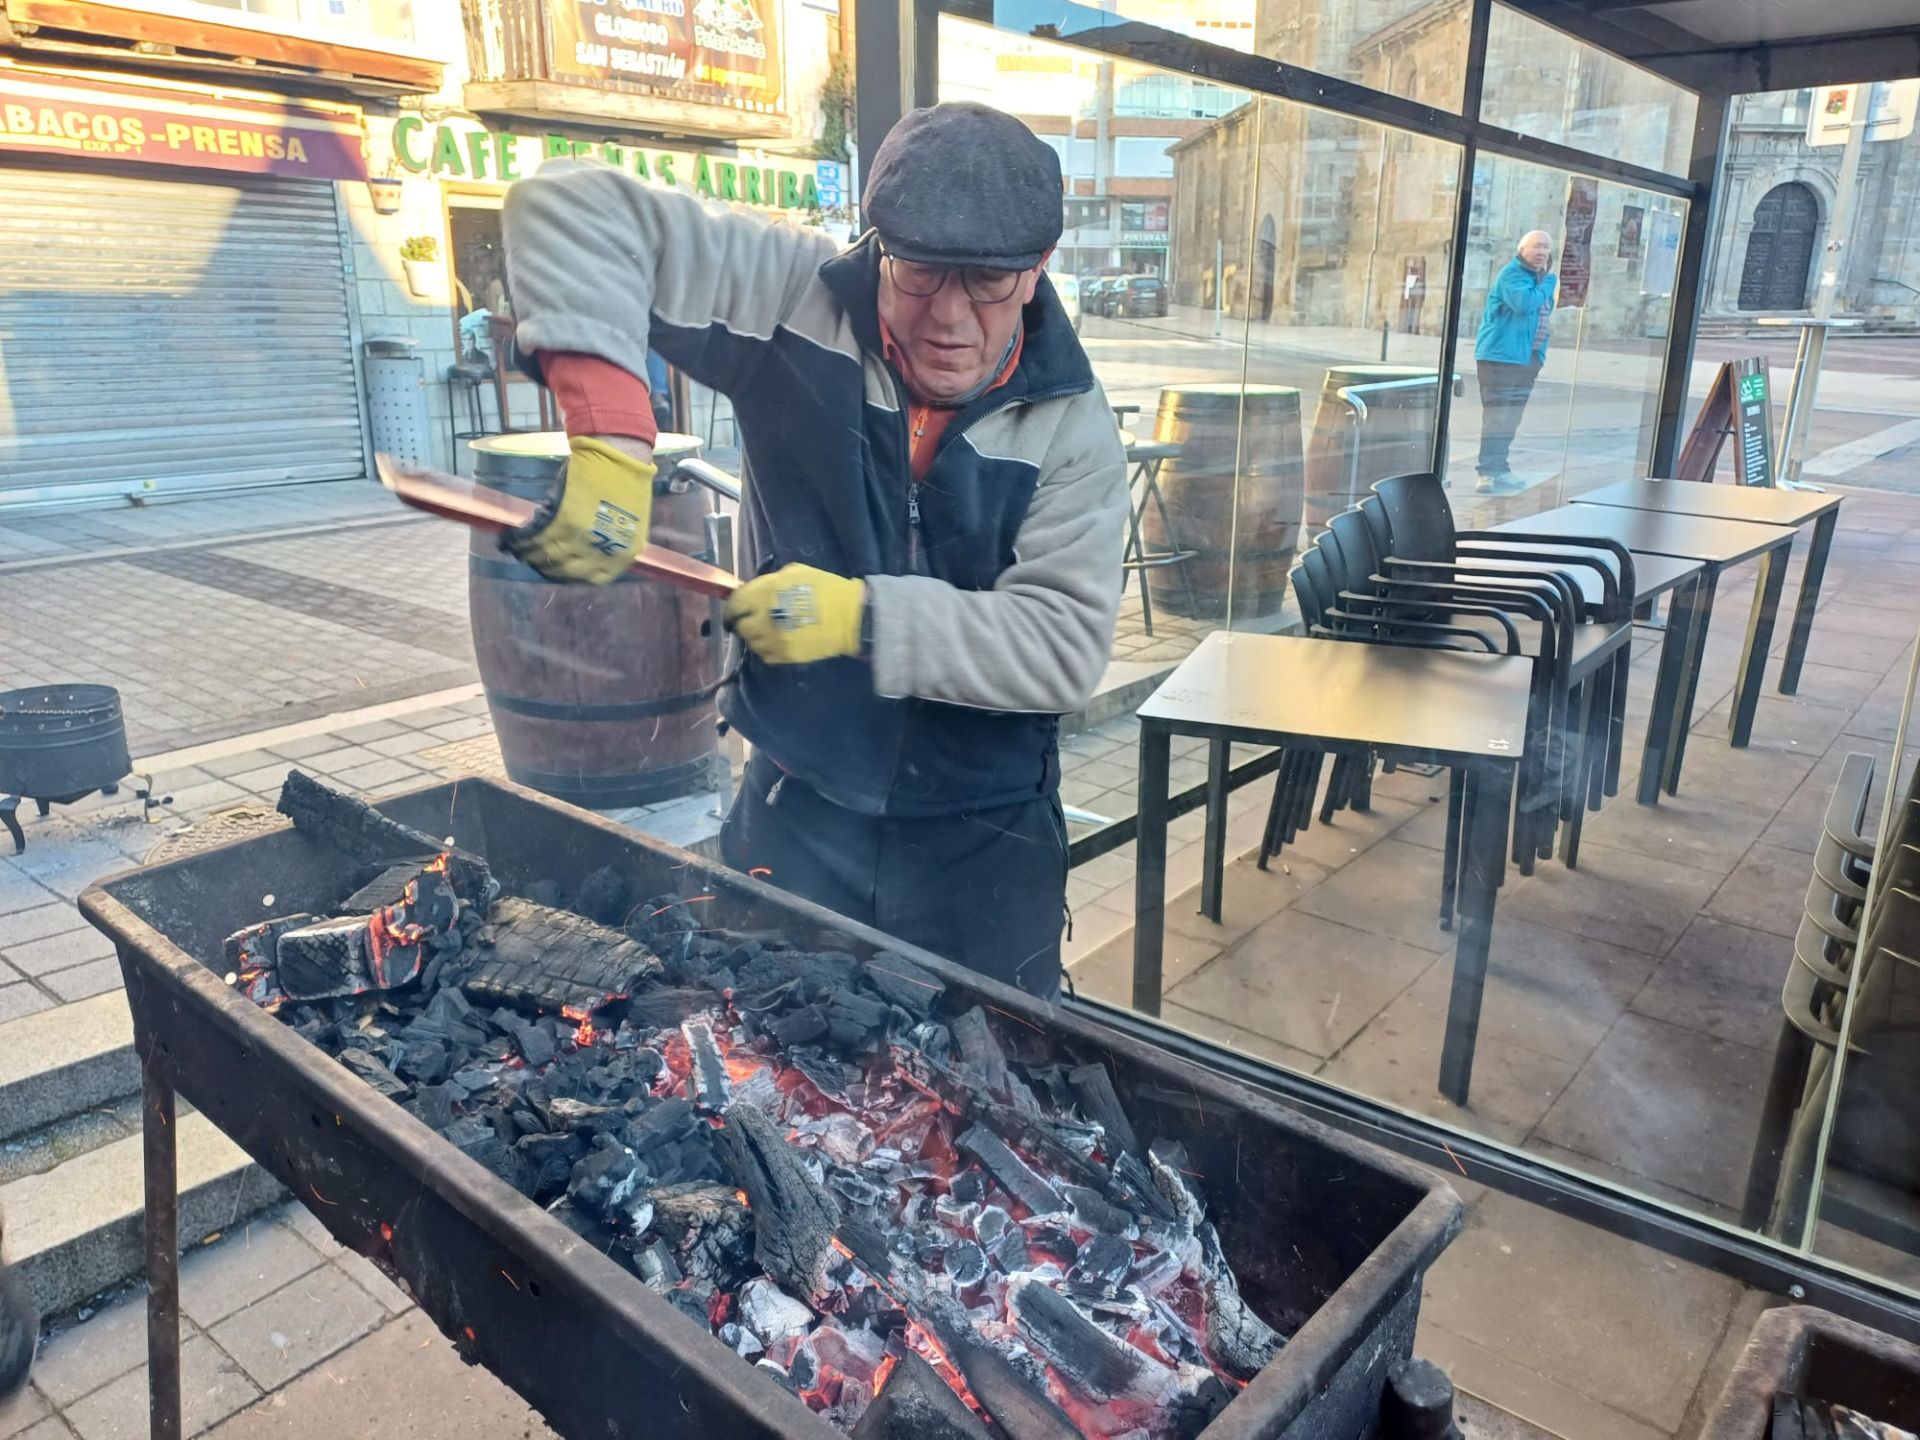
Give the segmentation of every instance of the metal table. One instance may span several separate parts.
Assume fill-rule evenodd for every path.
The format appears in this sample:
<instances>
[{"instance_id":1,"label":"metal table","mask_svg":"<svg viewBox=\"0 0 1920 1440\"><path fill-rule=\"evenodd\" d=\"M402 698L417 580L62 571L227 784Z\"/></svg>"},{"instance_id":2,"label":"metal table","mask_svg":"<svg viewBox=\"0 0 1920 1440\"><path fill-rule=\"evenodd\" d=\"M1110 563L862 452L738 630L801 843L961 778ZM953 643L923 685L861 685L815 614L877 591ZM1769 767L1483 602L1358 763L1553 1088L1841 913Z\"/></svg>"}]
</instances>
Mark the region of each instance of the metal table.
<instances>
[{"instance_id":1,"label":"metal table","mask_svg":"<svg viewBox=\"0 0 1920 1440\"><path fill-rule=\"evenodd\" d=\"M1662 632L1661 658L1645 738L1637 799L1640 804L1657 805L1662 782L1666 779L1673 711L1689 646L1689 632L1697 612L1696 600L1704 566L1700 561L1650 554L1634 555L1635 614L1650 613L1653 603L1664 595L1672 594L1665 626L1652 627ZM1558 570L1580 590L1584 604L1594 607L1604 601L1602 576L1587 566L1575 566ZM1462 566L1546 571L1559 569L1550 560L1520 560L1462 557ZM1618 793L1621 745L1610 743L1603 792L1610 796ZM1572 545L1561 547L1533 546L1534 553L1580 555L1609 559L1608 553ZM1616 686L1611 722L1616 738L1624 731L1626 690ZM1678 764L1674 762L1671 779L1677 788Z\"/></svg>"},{"instance_id":2,"label":"metal table","mask_svg":"<svg viewBox=\"0 0 1920 1440\"><path fill-rule=\"evenodd\" d=\"M1750 522L1576 503L1505 523L1493 529L1612 538L1636 554L1661 555L1700 562L1703 568L1686 621L1686 644L1681 671L1673 677L1678 690L1671 713L1663 781L1668 794L1675 794L1720 575L1728 568L1757 557L1760 563L1730 715L1729 744L1742 749L1749 742L1784 579L1784 567L1796 533L1791 528Z\"/></svg>"},{"instance_id":3,"label":"metal table","mask_svg":"<svg viewBox=\"0 0 1920 1440\"><path fill-rule=\"evenodd\" d=\"M1232 742L1302 749L1371 748L1402 762L1446 765L1463 773L1465 794L1459 867L1459 931L1439 1081L1442 1093L1459 1105L1467 1100L1497 891L1505 867L1507 826L1516 769L1524 754L1532 659L1293 637L1216 632L1208 636L1141 708L1133 1009L1157 1016L1161 1004L1170 749L1176 733L1208 740L1207 823L1203 850L1202 911L1218 918Z\"/></svg>"},{"instance_id":4,"label":"metal table","mask_svg":"<svg viewBox=\"0 0 1920 1440\"><path fill-rule=\"evenodd\" d=\"M1796 693L1843 496L1815 492L1655 479L1634 479L1579 496L1581 503L1768 524L1798 528L1812 522L1814 526L1805 562L1789 644L1782 664L1778 688L1783 695Z\"/></svg>"}]
</instances>

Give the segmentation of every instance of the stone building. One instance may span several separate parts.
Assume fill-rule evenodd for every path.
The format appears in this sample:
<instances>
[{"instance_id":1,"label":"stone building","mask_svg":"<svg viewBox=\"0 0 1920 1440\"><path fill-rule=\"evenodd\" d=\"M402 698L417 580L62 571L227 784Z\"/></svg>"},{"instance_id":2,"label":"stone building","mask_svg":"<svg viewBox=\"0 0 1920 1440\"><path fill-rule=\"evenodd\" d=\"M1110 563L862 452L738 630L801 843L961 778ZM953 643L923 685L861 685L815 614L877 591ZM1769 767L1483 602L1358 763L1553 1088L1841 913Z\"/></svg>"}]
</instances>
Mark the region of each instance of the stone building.
<instances>
[{"instance_id":1,"label":"stone building","mask_svg":"<svg viewBox=\"0 0 1920 1440\"><path fill-rule=\"evenodd\" d=\"M1812 308L1838 187L1843 147L1808 145L1805 132L1814 92L1802 90L1741 96L1731 118L1705 316L1723 321L1743 319L1757 312L1795 312ZM1848 248L1836 288L1835 315L1860 317L1872 324L1910 326L1920 323L1920 247L1912 239L1920 230L1920 132L1906 138L1865 144L1861 157Z\"/></svg>"}]
</instances>

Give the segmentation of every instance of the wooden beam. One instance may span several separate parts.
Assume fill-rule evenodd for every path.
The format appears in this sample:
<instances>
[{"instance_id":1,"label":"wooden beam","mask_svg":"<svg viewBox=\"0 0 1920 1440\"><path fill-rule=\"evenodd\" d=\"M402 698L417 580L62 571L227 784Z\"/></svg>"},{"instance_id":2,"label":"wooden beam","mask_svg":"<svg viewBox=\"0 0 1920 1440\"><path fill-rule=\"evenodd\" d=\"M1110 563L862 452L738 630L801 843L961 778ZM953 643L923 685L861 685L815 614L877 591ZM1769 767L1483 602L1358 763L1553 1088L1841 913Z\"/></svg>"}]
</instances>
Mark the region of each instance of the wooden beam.
<instances>
[{"instance_id":1,"label":"wooden beam","mask_svg":"<svg viewBox=\"0 0 1920 1440\"><path fill-rule=\"evenodd\" d=\"M14 25L66 31L96 38L111 38L308 69L367 77L406 87L421 94L438 90L444 67L438 62L390 54L360 46L344 45L214 23L203 23L82 0L6 0L6 14Z\"/></svg>"}]
</instances>

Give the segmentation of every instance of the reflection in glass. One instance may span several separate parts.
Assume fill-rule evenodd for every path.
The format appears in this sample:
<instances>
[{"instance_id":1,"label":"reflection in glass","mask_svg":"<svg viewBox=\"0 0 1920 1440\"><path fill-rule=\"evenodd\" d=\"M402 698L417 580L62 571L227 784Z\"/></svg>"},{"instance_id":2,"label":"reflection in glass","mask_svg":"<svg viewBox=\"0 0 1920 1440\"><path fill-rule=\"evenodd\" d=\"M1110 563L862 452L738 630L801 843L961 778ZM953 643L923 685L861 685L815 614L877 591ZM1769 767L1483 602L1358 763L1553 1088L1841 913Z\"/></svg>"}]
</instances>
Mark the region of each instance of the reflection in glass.
<instances>
[{"instance_id":1,"label":"reflection in glass","mask_svg":"<svg viewBox=\"0 0 1920 1440\"><path fill-rule=\"evenodd\" d=\"M1461 504L1496 506L1499 519L1548 509L1595 489L1645 473L1653 440L1684 201L1513 159L1482 154L1475 168L1459 344L1453 365L1467 386L1451 417L1448 472Z\"/></svg>"},{"instance_id":2,"label":"reflection in glass","mask_svg":"<svg viewBox=\"0 0 1920 1440\"><path fill-rule=\"evenodd\" d=\"M1698 103L1694 93L1496 2L1491 14L1482 119L1522 134L1668 173L1685 173Z\"/></svg>"}]
</instances>

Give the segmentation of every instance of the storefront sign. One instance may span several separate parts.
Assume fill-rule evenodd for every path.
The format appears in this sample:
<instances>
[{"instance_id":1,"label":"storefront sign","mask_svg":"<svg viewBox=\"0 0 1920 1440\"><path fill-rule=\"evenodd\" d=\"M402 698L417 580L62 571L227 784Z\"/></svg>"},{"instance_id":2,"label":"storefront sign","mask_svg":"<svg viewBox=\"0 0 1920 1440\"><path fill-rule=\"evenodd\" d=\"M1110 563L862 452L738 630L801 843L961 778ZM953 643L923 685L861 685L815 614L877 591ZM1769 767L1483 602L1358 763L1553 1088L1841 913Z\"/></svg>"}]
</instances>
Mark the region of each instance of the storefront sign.
<instances>
[{"instance_id":1,"label":"storefront sign","mask_svg":"<svg viewBox=\"0 0 1920 1440\"><path fill-rule=\"evenodd\" d=\"M289 105L226 99L199 102L160 88L82 84L61 78L21 72L0 72L0 150L327 180L366 178L362 131L356 118Z\"/></svg>"},{"instance_id":2,"label":"storefront sign","mask_svg":"<svg viewBox=\"0 0 1920 1440\"><path fill-rule=\"evenodd\" d=\"M431 126L421 117L408 114L393 121L392 146L397 164L410 172L451 180L507 184L535 171L545 159L585 158L624 170L647 182L689 190L699 196L782 210L832 209L845 202L845 169L838 162L798 160L787 156L723 155L571 140L559 134L533 138L452 122Z\"/></svg>"},{"instance_id":3,"label":"storefront sign","mask_svg":"<svg viewBox=\"0 0 1920 1440\"><path fill-rule=\"evenodd\" d=\"M766 113L781 112L784 74L777 26L778 0L554 0L547 8L551 32L552 73L599 85L630 81L658 87L700 102Z\"/></svg>"}]
</instances>

